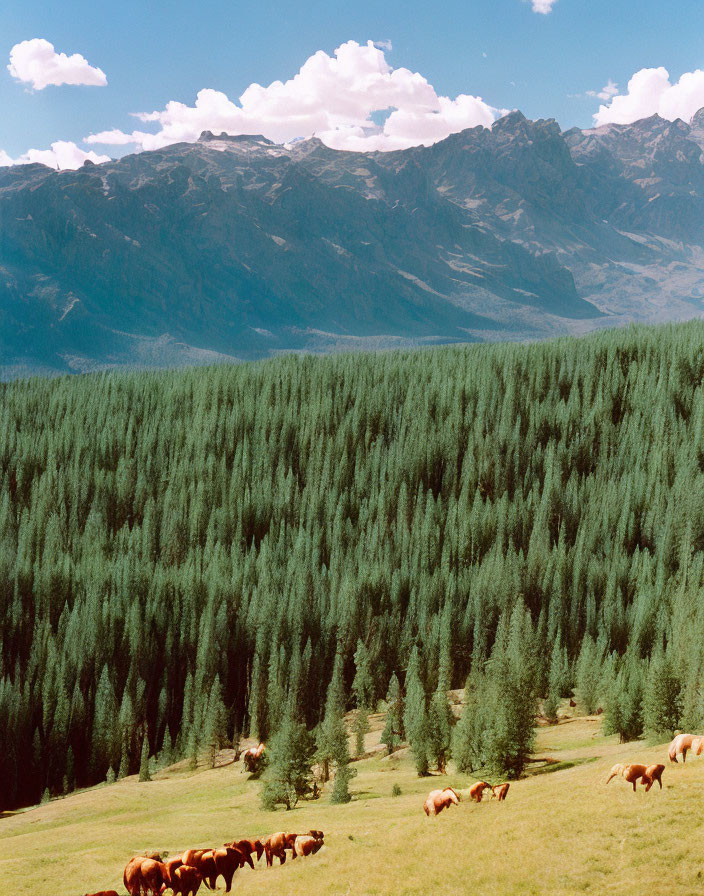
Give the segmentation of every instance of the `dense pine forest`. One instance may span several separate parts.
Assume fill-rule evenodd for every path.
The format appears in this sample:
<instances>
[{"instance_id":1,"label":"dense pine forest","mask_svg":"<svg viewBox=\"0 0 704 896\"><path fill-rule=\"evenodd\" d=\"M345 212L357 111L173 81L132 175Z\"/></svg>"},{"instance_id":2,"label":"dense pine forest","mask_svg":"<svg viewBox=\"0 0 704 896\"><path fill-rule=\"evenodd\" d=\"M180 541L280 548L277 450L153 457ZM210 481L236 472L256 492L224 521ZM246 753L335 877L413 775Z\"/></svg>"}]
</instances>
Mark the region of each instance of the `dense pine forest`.
<instances>
[{"instance_id":1,"label":"dense pine forest","mask_svg":"<svg viewBox=\"0 0 704 896\"><path fill-rule=\"evenodd\" d=\"M456 759L466 767L481 762L484 732L507 693L531 693L551 716L559 697L575 692L588 712L604 706L606 725L624 737L703 724L704 595L704 323L634 329L524 346L509 344L322 358L293 356L252 364L160 373L106 374L0 384L0 810L137 770L147 755L177 757L245 733L266 738L278 732L287 703L310 731L321 722L333 686L349 703L372 707L389 694L432 707L439 693L468 684L477 708L457 725ZM499 669L516 673L499 688ZM435 749L441 766L448 746Z\"/></svg>"}]
</instances>

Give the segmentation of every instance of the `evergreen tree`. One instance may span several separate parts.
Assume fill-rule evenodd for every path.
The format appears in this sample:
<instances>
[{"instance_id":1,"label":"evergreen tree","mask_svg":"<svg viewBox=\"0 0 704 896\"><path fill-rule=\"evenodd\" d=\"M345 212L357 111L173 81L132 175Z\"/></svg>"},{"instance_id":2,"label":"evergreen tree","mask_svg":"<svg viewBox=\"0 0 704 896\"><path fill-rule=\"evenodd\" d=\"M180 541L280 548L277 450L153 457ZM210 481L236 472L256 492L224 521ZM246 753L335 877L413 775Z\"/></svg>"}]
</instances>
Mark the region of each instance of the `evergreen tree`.
<instances>
[{"instance_id":1,"label":"evergreen tree","mask_svg":"<svg viewBox=\"0 0 704 896\"><path fill-rule=\"evenodd\" d=\"M390 756L400 745L403 738L403 713L404 709L403 698L399 681L395 673L392 673L386 697L387 709L385 725L381 737L381 743L386 744Z\"/></svg>"},{"instance_id":2,"label":"evergreen tree","mask_svg":"<svg viewBox=\"0 0 704 896\"><path fill-rule=\"evenodd\" d=\"M149 744L147 736L145 734L142 741L142 745L140 761L139 778L139 782L147 782L151 780L151 777L149 767Z\"/></svg>"},{"instance_id":3,"label":"evergreen tree","mask_svg":"<svg viewBox=\"0 0 704 896\"><path fill-rule=\"evenodd\" d=\"M159 764L163 767L169 766L173 761L173 747L170 732L168 726L167 726L164 733L164 737L161 750L159 756Z\"/></svg>"},{"instance_id":4,"label":"evergreen tree","mask_svg":"<svg viewBox=\"0 0 704 896\"><path fill-rule=\"evenodd\" d=\"M489 736L485 731L484 720L485 707L484 692L488 692L487 681L483 674L477 672L467 678L464 691L464 707L459 720L453 731L452 751L459 772L472 772L485 764L485 753L484 748Z\"/></svg>"},{"instance_id":5,"label":"evergreen tree","mask_svg":"<svg viewBox=\"0 0 704 896\"><path fill-rule=\"evenodd\" d=\"M342 762L336 763L336 768L332 792L330 798L331 803L336 804L344 804L350 802L351 798L349 791L349 783L357 775L357 770L350 767L349 759L347 762Z\"/></svg>"},{"instance_id":6,"label":"evergreen tree","mask_svg":"<svg viewBox=\"0 0 704 896\"><path fill-rule=\"evenodd\" d=\"M452 713L445 692L437 689L430 702L428 724L428 756L439 772L445 773L447 759L450 752L452 729Z\"/></svg>"},{"instance_id":7,"label":"evergreen tree","mask_svg":"<svg viewBox=\"0 0 704 896\"><path fill-rule=\"evenodd\" d=\"M583 640L576 667L576 683L577 693L584 710L588 714L593 714L598 708L600 696L600 686L602 678L602 655L599 647L588 634Z\"/></svg>"},{"instance_id":8,"label":"evergreen tree","mask_svg":"<svg viewBox=\"0 0 704 896\"><path fill-rule=\"evenodd\" d=\"M607 670L605 686L604 727L605 734L618 734L621 743L637 739L643 734L643 706L644 678L642 662L635 654L629 653L621 660L616 660Z\"/></svg>"},{"instance_id":9,"label":"evergreen tree","mask_svg":"<svg viewBox=\"0 0 704 896\"><path fill-rule=\"evenodd\" d=\"M121 779L125 777L129 774L129 760L127 740L126 735L123 735L121 755L119 769L117 777Z\"/></svg>"},{"instance_id":10,"label":"evergreen tree","mask_svg":"<svg viewBox=\"0 0 704 896\"><path fill-rule=\"evenodd\" d=\"M294 808L300 799L311 793L313 778L312 765L315 747L313 738L302 723L294 719L291 707L285 710L281 726L271 739L269 745L269 764L264 776L264 783L261 793L262 804L265 809L274 810L278 804L283 804L287 810Z\"/></svg>"},{"instance_id":11,"label":"evergreen tree","mask_svg":"<svg viewBox=\"0 0 704 896\"><path fill-rule=\"evenodd\" d=\"M420 675L420 663L418 647L413 647L406 675L405 687L406 691L406 697L403 716L404 726L415 762L418 775L423 776L428 773L429 725L425 691Z\"/></svg>"},{"instance_id":12,"label":"evergreen tree","mask_svg":"<svg viewBox=\"0 0 704 896\"><path fill-rule=\"evenodd\" d=\"M328 782L330 775L330 765L337 763L349 764L349 754L348 737L344 721L344 695L342 675L343 665L342 653L338 649L333 670L333 674L328 688L324 718L316 733L317 750L316 755L316 761L321 765L323 782Z\"/></svg>"},{"instance_id":13,"label":"evergreen tree","mask_svg":"<svg viewBox=\"0 0 704 896\"><path fill-rule=\"evenodd\" d=\"M519 600L510 616L504 614L500 621L494 646L485 670L478 674L473 697L466 705L455 741L459 769L468 769L486 765L496 773L516 777L522 773L533 746L535 734L536 698L536 659L531 618Z\"/></svg>"},{"instance_id":14,"label":"evergreen tree","mask_svg":"<svg viewBox=\"0 0 704 896\"><path fill-rule=\"evenodd\" d=\"M371 667L369 654L363 642L359 639L354 657L355 667L356 670L352 688L357 707L365 707L368 709L372 708L374 695L374 685L371 671Z\"/></svg>"},{"instance_id":15,"label":"evergreen tree","mask_svg":"<svg viewBox=\"0 0 704 896\"><path fill-rule=\"evenodd\" d=\"M682 711L682 685L669 659L663 651L659 650L651 658L644 691L643 704L643 725L646 732L653 738L670 738L680 726Z\"/></svg>"},{"instance_id":16,"label":"evergreen tree","mask_svg":"<svg viewBox=\"0 0 704 896\"><path fill-rule=\"evenodd\" d=\"M226 742L227 716L223 700L219 676L217 674L210 690L206 713L203 740L207 750L209 768L215 768L217 754Z\"/></svg>"},{"instance_id":17,"label":"evergreen tree","mask_svg":"<svg viewBox=\"0 0 704 896\"><path fill-rule=\"evenodd\" d=\"M69 747L67 755L66 766L66 787L64 792L68 793L72 792L76 789L75 764L74 753L72 747Z\"/></svg>"},{"instance_id":18,"label":"evergreen tree","mask_svg":"<svg viewBox=\"0 0 704 896\"><path fill-rule=\"evenodd\" d=\"M364 755L365 751L365 738L371 729L369 721L369 715L366 706L362 705L355 713L353 725L353 731L355 735L355 749L356 757L360 757Z\"/></svg>"},{"instance_id":19,"label":"evergreen tree","mask_svg":"<svg viewBox=\"0 0 704 896\"><path fill-rule=\"evenodd\" d=\"M558 721L558 712L560 704L560 698L559 693L556 687L552 686L549 691L543 705L543 712L545 717L550 724L556 724Z\"/></svg>"}]
</instances>

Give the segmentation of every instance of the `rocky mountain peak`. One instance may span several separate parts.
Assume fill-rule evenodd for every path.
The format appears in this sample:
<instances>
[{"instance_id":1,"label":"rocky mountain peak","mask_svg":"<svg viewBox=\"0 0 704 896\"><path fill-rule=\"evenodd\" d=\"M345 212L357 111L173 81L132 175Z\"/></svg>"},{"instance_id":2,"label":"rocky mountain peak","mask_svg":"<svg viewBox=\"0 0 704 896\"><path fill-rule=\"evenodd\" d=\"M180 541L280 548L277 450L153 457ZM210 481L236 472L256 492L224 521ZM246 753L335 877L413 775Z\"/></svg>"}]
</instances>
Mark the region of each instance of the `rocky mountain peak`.
<instances>
[{"instance_id":1,"label":"rocky mountain peak","mask_svg":"<svg viewBox=\"0 0 704 896\"><path fill-rule=\"evenodd\" d=\"M211 130L205 130L200 134L197 143L207 143L215 141L236 144L255 143L269 145L275 145L272 141L266 138L262 135L231 135L225 132L221 132L220 135L215 135Z\"/></svg>"},{"instance_id":2,"label":"rocky mountain peak","mask_svg":"<svg viewBox=\"0 0 704 896\"><path fill-rule=\"evenodd\" d=\"M35 164L0 169L0 368L83 370L109 365L163 366L221 357L254 358L282 351L356 349L459 341L536 338L602 326L606 314L614 323L700 316L704 307L704 112L700 110L689 124L653 116L638 123L562 132L554 119L531 121L515 110L488 127L469 128L431 146L386 153L333 151L314 138L280 146L262 136L204 132L196 143L181 143L66 173Z\"/></svg>"},{"instance_id":3,"label":"rocky mountain peak","mask_svg":"<svg viewBox=\"0 0 704 896\"><path fill-rule=\"evenodd\" d=\"M690 126L694 128L700 129L704 129L704 107L702 107L693 115L690 121Z\"/></svg>"}]
</instances>

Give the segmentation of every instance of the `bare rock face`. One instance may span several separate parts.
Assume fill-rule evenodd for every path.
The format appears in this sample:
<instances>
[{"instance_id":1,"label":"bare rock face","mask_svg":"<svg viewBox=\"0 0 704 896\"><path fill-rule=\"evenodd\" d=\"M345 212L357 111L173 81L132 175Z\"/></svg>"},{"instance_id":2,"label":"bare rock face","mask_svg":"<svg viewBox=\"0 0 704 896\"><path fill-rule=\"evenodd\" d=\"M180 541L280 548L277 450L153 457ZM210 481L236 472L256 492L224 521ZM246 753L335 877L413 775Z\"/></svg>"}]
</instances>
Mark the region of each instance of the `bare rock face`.
<instances>
[{"instance_id":1,"label":"bare rock face","mask_svg":"<svg viewBox=\"0 0 704 896\"><path fill-rule=\"evenodd\" d=\"M652 118L631 125L562 132L554 120L532 122L516 111L487 129L478 127L453 135L432 147L370 154L333 151L314 139L282 147L258 135L233 136L204 132L196 144L180 144L62 173L37 165L0 169L0 374L94 369L116 366L150 367L260 357L284 350L322 351L478 340L533 338L632 320L678 319L699 315L704 294L704 113L702 109L689 124Z\"/></svg>"},{"instance_id":2,"label":"bare rock face","mask_svg":"<svg viewBox=\"0 0 704 896\"><path fill-rule=\"evenodd\" d=\"M697 111L690 121L690 130L691 138L694 140L704 149L704 107Z\"/></svg>"}]
</instances>

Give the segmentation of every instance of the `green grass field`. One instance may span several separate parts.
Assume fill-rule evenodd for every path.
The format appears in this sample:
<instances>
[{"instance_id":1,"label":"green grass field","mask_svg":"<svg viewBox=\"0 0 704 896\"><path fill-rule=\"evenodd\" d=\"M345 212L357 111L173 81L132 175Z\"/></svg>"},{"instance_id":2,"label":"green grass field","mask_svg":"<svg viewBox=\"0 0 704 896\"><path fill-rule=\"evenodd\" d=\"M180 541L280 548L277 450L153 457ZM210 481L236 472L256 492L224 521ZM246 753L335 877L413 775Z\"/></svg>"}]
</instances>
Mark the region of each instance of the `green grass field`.
<instances>
[{"instance_id":1,"label":"green grass field","mask_svg":"<svg viewBox=\"0 0 704 896\"><path fill-rule=\"evenodd\" d=\"M417 779L407 754L383 759L380 754L356 763L359 773L353 782L354 800L346 806L329 805L327 794L292 811L265 812L259 807L259 783L249 780L240 763L213 770L192 771L177 767L161 772L153 782L141 784L133 777L0 819L0 882L3 896L73 896L113 887L122 893L122 869L131 855L150 850L177 852L189 846L219 845L233 837L258 836L277 830L323 829L327 844L317 855L266 870L263 862L253 871L246 867L235 876L234 894L339 894L345 896L424 894L648 894L699 894L704 886L704 839L700 821L704 797L704 759L691 759L686 766L668 764L665 746L623 745L602 736L598 718L576 718L539 730L536 758L559 761L555 772L532 775L512 785L506 802L463 803L434 818L426 818L421 806L428 791L445 783L464 788L474 779L451 773L442 778ZM603 786L611 766L618 761L665 762L664 789L633 793L622 778ZM381 718L377 716L367 742L370 752L378 741ZM400 784L402 796L391 797L393 784ZM534 769L551 768L540 761Z\"/></svg>"}]
</instances>

